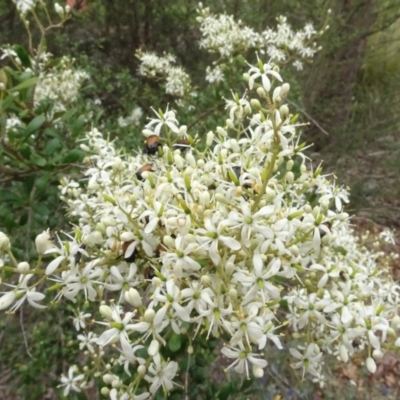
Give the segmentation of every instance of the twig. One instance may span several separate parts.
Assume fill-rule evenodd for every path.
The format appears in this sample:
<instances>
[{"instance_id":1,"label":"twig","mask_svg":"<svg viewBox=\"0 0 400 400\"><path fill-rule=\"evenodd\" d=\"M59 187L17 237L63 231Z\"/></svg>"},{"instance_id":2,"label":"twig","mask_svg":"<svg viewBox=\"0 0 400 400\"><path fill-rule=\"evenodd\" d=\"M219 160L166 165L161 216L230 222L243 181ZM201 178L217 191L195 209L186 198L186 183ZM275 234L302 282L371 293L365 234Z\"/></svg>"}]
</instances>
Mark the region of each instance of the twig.
<instances>
[{"instance_id":1,"label":"twig","mask_svg":"<svg viewBox=\"0 0 400 400\"><path fill-rule=\"evenodd\" d=\"M23 318L23 306L21 306L20 311L20 323L23 336L25 346L28 356L34 360L36 359L32 356L32 355L29 349L26 334L24 327Z\"/></svg>"},{"instance_id":2,"label":"twig","mask_svg":"<svg viewBox=\"0 0 400 400\"><path fill-rule=\"evenodd\" d=\"M321 130L324 134L329 136L330 134L312 117L303 109L298 105L292 101L286 98L285 100L290 104L294 106L298 109L309 119Z\"/></svg>"},{"instance_id":3,"label":"twig","mask_svg":"<svg viewBox=\"0 0 400 400\"><path fill-rule=\"evenodd\" d=\"M29 258L29 252L30 246L31 240L30 242L31 227L33 212L33 205L32 205L34 198L36 190L36 186L33 186L30 194L29 201L29 207L27 224L26 233L26 242L25 255L25 259L28 260Z\"/></svg>"},{"instance_id":4,"label":"twig","mask_svg":"<svg viewBox=\"0 0 400 400\"><path fill-rule=\"evenodd\" d=\"M188 393L189 375L190 361L191 355L188 351L188 362L187 367L185 373L185 400L190 400Z\"/></svg>"}]
</instances>

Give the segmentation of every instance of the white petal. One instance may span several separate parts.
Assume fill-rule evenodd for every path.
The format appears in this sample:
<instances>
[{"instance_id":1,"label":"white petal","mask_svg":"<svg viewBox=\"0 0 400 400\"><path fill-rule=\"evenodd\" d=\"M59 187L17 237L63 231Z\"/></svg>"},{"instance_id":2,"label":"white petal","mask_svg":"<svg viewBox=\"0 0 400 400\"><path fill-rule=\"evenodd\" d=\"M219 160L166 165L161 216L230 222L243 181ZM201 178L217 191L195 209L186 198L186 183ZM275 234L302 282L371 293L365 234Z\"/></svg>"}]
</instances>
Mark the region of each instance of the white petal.
<instances>
[{"instance_id":1,"label":"white petal","mask_svg":"<svg viewBox=\"0 0 400 400\"><path fill-rule=\"evenodd\" d=\"M61 262L61 261L65 259L65 257L66 256L63 255L59 256L51 262L49 264L46 269L46 275L50 275L51 274L57 269Z\"/></svg>"},{"instance_id":2,"label":"white petal","mask_svg":"<svg viewBox=\"0 0 400 400\"><path fill-rule=\"evenodd\" d=\"M240 242L232 238L224 236L219 236L219 239L228 247L232 250L236 251L241 249L241 245Z\"/></svg>"}]
</instances>

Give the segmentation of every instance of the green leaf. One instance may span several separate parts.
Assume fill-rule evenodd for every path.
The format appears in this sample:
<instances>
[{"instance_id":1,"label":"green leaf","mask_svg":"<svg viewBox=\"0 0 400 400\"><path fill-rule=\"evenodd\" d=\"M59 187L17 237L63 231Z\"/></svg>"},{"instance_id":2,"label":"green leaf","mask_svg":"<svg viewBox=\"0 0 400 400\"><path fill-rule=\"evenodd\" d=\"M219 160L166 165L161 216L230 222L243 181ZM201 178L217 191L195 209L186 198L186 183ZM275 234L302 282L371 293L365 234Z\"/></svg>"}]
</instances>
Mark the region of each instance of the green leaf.
<instances>
[{"instance_id":1,"label":"green leaf","mask_svg":"<svg viewBox=\"0 0 400 400\"><path fill-rule=\"evenodd\" d=\"M19 226L24 226L28 222L28 218L29 214L27 210L23 210L22 212L21 210L19 221Z\"/></svg>"},{"instance_id":2,"label":"green leaf","mask_svg":"<svg viewBox=\"0 0 400 400\"><path fill-rule=\"evenodd\" d=\"M31 78L10 89L9 88L9 92L14 92L29 88L37 84L40 78L34 77L32 78Z\"/></svg>"},{"instance_id":3,"label":"green leaf","mask_svg":"<svg viewBox=\"0 0 400 400\"><path fill-rule=\"evenodd\" d=\"M174 352L178 351L181 347L182 343L182 336L175 333L174 334L173 332L168 341L168 346L171 351Z\"/></svg>"},{"instance_id":4,"label":"green leaf","mask_svg":"<svg viewBox=\"0 0 400 400\"><path fill-rule=\"evenodd\" d=\"M36 179L35 185L38 191L44 191L47 189L48 191L48 183L51 177L51 173L45 173Z\"/></svg>"},{"instance_id":5,"label":"green leaf","mask_svg":"<svg viewBox=\"0 0 400 400\"><path fill-rule=\"evenodd\" d=\"M44 130L44 134L49 137L55 138L59 140L60 140L60 134L56 131L49 128L47 128Z\"/></svg>"},{"instance_id":6,"label":"green leaf","mask_svg":"<svg viewBox=\"0 0 400 400\"><path fill-rule=\"evenodd\" d=\"M25 177L23 183L25 193L29 196L35 183L35 180L36 178L34 174L32 174Z\"/></svg>"},{"instance_id":7,"label":"green leaf","mask_svg":"<svg viewBox=\"0 0 400 400\"><path fill-rule=\"evenodd\" d=\"M35 212L35 214L37 214L43 217L46 216L48 216L50 211L49 212L49 207L44 203L36 203L35 205L34 203L33 209Z\"/></svg>"},{"instance_id":8,"label":"green leaf","mask_svg":"<svg viewBox=\"0 0 400 400\"><path fill-rule=\"evenodd\" d=\"M62 160L63 163L74 163L81 162L83 159L85 155L86 154L82 151L77 149L74 149L70 151Z\"/></svg>"},{"instance_id":9,"label":"green leaf","mask_svg":"<svg viewBox=\"0 0 400 400\"><path fill-rule=\"evenodd\" d=\"M19 59L20 59L23 66L28 68L32 68L31 60L30 59L29 55L25 49L22 46L18 45L14 45L13 48L16 53L17 53Z\"/></svg>"},{"instance_id":10,"label":"green leaf","mask_svg":"<svg viewBox=\"0 0 400 400\"><path fill-rule=\"evenodd\" d=\"M9 106L13 104L15 97L10 95L3 100L0 100L0 108L4 113L9 107Z\"/></svg>"},{"instance_id":11,"label":"green leaf","mask_svg":"<svg viewBox=\"0 0 400 400\"><path fill-rule=\"evenodd\" d=\"M29 137L32 134L40 128L46 120L46 117L43 115L38 115L32 120L30 122L26 128L25 133L25 138Z\"/></svg>"},{"instance_id":12,"label":"green leaf","mask_svg":"<svg viewBox=\"0 0 400 400\"><path fill-rule=\"evenodd\" d=\"M279 303L280 307L285 308L283 309L288 309L288 302L285 298L283 301L282 299Z\"/></svg>"},{"instance_id":13,"label":"green leaf","mask_svg":"<svg viewBox=\"0 0 400 400\"><path fill-rule=\"evenodd\" d=\"M44 154L49 156L53 155L56 151L62 147L61 141L57 138L52 138L54 139L49 140L44 151Z\"/></svg>"},{"instance_id":14,"label":"green leaf","mask_svg":"<svg viewBox=\"0 0 400 400\"><path fill-rule=\"evenodd\" d=\"M36 153L32 153L29 159L35 165L42 167L46 165L47 161L47 160Z\"/></svg>"}]
</instances>

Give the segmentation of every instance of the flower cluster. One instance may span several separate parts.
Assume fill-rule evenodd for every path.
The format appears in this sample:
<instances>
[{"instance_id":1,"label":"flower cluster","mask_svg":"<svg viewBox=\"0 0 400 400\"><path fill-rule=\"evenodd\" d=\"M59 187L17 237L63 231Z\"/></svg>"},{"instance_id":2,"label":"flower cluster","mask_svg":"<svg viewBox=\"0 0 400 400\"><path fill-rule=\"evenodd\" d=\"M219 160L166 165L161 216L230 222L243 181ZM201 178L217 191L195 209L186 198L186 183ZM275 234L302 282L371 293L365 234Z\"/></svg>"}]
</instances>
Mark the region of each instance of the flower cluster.
<instances>
[{"instance_id":1,"label":"flower cluster","mask_svg":"<svg viewBox=\"0 0 400 400\"><path fill-rule=\"evenodd\" d=\"M200 3L197 20L199 22L202 35L200 42L200 47L212 53L218 53L222 60L230 59L236 55L245 53L251 50L257 50L261 54L267 54L273 61L282 63L293 62L294 67L299 70L303 68L303 60L311 59L320 49L314 41L328 27L326 26L318 33L310 23L305 25L303 29L294 31L287 21L286 17L281 16L277 18L277 29L268 28L264 31L260 33L242 23L242 21L237 21L231 16L224 14L213 15L208 8L203 8ZM216 81L215 75L219 76L218 80L222 80L221 75L211 68L206 79L211 82Z\"/></svg>"},{"instance_id":2,"label":"flower cluster","mask_svg":"<svg viewBox=\"0 0 400 400\"><path fill-rule=\"evenodd\" d=\"M192 353L198 337L222 337L226 343L220 352L232 362L229 367L246 376L262 377L268 362L268 346L284 349L283 344L291 346L292 366L323 385L323 358L331 353L346 363L354 353L363 351L368 371L375 372L375 360L382 357L386 349L400 346L399 285L393 282L387 268L388 257L369 251L359 244L350 227L348 214L342 210L348 194L321 174L321 169L310 170L296 131L298 125L285 102L291 86L283 82L278 67L258 61L245 75L250 89L241 99L236 93L226 104L228 116L226 125L209 132L204 143L179 123L174 111L158 112L145 128L145 152L133 155L120 151L95 128L90 131L82 148L88 152L85 185L63 178L61 192L71 217L76 223L73 234L55 242L46 231L37 237L36 246L40 257L35 267L14 263L8 238L0 235L0 253L3 257L3 269L19 274L14 284L3 284L4 295L0 298L0 309L16 310L25 299L36 308L44 297L38 290L47 282L54 282L55 301L62 297L75 302L82 296L89 302L103 301L93 321L88 322L89 313L78 312L74 319L75 329L85 331L78 335L79 346L89 359L104 359L103 363L95 362L81 372L74 366L62 380L65 396L70 390L78 392L93 375L102 376L104 384L101 393L113 399L147 399L160 390L171 392L178 369L177 361L163 358L163 350L171 334L189 337L188 354ZM53 254L53 260L44 267L41 258ZM126 381L118 372L121 365L130 378Z\"/></svg>"},{"instance_id":3,"label":"flower cluster","mask_svg":"<svg viewBox=\"0 0 400 400\"><path fill-rule=\"evenodd\" d=\"M40 72L39 81L35 89L34 103L35 107L39 106L40 102L44 100L51 100L53 104L52 112L54 113L66 111L71 104L76 100L80 89L84 81L88 79L89 75L85 71L73 69L71 60L65 56L53 69L44 69Z\"/></svg>"},{"instance_id":4,"label":"flower cluster","mask_svg":"<svg viewBox=\"0 0 400 400\"><path fill-rule=\"evenodd\" d=\"M13 1L16 5L18 11L23 15L27 14L30 11L34 8L36 4L36 0L13 0Z\"/></svg>"},{"instance_id":5,"label":"flower cluster","mask_svg":"<svg viewBox=\"0 0 400 400\"><path fill-rule=\"evenodd\" d=\"M176 65L176 59L173 55L166 53L161 57L151 52L145 52L138 50L135 55L141 61L138 71L139 75L148 77L148 78L165 80L165 90L167 94L177 97L182 97L186 94L190 93L191 89L191 80L189 76L182 67Z\"/></svg>"}]
</instances>

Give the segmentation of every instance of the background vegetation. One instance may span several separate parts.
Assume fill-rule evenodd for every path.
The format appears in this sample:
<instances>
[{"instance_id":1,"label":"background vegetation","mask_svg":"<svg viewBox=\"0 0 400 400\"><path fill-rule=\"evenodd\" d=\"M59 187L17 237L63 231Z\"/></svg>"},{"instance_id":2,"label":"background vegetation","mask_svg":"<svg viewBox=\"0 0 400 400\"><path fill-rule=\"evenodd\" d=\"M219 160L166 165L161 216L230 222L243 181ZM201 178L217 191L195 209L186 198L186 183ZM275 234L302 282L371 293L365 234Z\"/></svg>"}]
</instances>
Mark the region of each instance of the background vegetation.
<instances>
[{"instance_id":1,"label":"background vegetation","mask_svg":"<svg viewBox=\"0 0 400 400\"><path fill-rule=\"evenodd\" d=\"M284 14L295 29L310 21L318 28L331 8L330 28L318 42L324 47L311 64L299 73L288 67L284 76L292 85L292 107L310 124L303 136L308 143L315 143L309 154L317 164L322 159L326 171L336 171L339 182L351 187L351 208L357 215L395 228L400 225L400 14L397 0L285 0L280 2L269 0L206 0L202 3L213 11L230 14L258 31L276 25L276 17ZM51 32L47 38L47 49L57 57L68 55L75 58L75 66L88 72L92 79L81 91L77 104L64 115L63 125L34 146L35 152L44 158L44 162L26 155L22 147L17 149L24 159L13 158L10 166L10 149L0 140L0 229L15 239L15 245L28 261L35 257L32 238L47 227L61 229L65 226L62 207L58 200L58 181L65 173L78 174L82 157L76 141L92 124L117 139L129 152L141 145L141 126L120 127L118 117L126 117L137 107L141 107L145 116L151 115L151 106L164 108L172 99L160 91L160 85L137 75L138 60L135 56L136 49L173 53L191 76L195 87L204 87L204 71L213 58L197 46L200 36L196 16L197 0L69 0L74 16L60 29ZM75 349L69 345L73 334L72 321L60 311L58 315L23 309L1 321L0 398L3 390L7 399L12 395L25 399L59 398L54 389L67 357L73 358ZM193 102L204 115L199 121L187 107L179 110L180 121L203 132L218 120L229 85L217 89L208 86ZM285 398L307 398L322 395L311 387L295 386L287 371L281 371L278 357L267 380L256 384L256 398L272 398L279 393ZM27 37L12 0L1 0L0 5L0 46L8 43L27 46ZM225 397L216 380L207 389L222 399L237 391L245 393L244 382L231 381ZM200 372L193 378L200 384L204 380L206 361L196 360ZM373 396L385 396L379 385L370 390ZM324 392L325 398L336 398L335 388ZM365 398L363 394L349 391L349 398ZM33 325L25 326L24 321L28 311ZM389 387L386 394L396 396L395 389ZM16 341L22 329L25 342ZM34 40L39 41L39 32L34 32ZM7 61L0 60L0 69ZM52 339L46 341L50 330ZM91 118L83 118L90 112Z\"/></svg>"}]
</instances>

